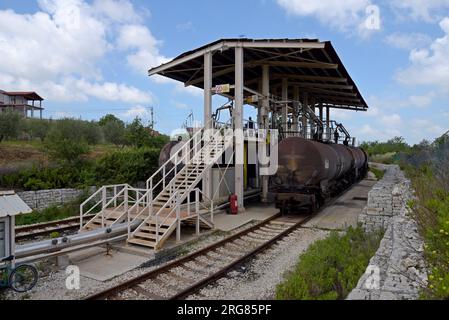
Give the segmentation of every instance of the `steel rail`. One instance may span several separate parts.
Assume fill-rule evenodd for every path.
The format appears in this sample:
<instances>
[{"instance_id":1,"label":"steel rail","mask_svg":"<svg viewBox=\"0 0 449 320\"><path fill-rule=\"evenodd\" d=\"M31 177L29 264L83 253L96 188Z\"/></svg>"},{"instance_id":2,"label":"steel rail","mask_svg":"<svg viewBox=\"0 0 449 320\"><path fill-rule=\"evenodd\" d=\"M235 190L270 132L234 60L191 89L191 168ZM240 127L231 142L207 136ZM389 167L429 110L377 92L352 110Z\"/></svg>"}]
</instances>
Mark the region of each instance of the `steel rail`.
<instances>
[{"instance_id":1,"label":"steel rail","mask_svg":"<svg viewBox=\"0 0 449 320\"><path fill-rule=\"evenodd\" d=\"M245 236L269 224L273 221L281 217L280 213L249 228L239 232L207 247L180 258L149 272L110 288L87 297L86 300L102 300L111 298L122 292L132 288L148 280L154 279L159 275L167 272L183 264L191 261L200 256L204 256L220 247L224 247L225 245ZM167 299L172 300L181 299L194 293L210 283L215 281L234 268L238 265L253 257L271 246L278 241L291 233L303 224L307 222L312 216L307 216L299 222L294 224L249 252L227 264L225 267L201 280L180 291Z\"/></svg>"},{"instance_id":2,"label":"steel rail","mask_svg":"<svg viewBox=\"0 0 449 320\"><path fill-rule=\"evenodd\" d=\"M79 229L79 218L77 215L76 217L60 220L53 221L42 223L30 225L16 226L15 230L16 236L16 240L22 240L50 234L53 232L57 232L66 231L74 229ZM95 215L89 215L93 217Z\"/></svg>"}]
</instances>

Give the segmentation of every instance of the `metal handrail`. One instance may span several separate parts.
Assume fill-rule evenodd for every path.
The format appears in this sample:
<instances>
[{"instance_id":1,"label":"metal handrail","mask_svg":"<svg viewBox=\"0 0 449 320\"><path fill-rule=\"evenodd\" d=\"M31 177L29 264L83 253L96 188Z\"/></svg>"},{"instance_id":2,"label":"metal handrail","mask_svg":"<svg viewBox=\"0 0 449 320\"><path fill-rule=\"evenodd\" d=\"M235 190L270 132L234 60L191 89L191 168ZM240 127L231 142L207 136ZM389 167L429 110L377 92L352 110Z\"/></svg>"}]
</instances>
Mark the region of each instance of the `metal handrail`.
<instances>
[{"instance_id":1,"label":"metal handrail","mask_svg":"<svg viewBox=\"0 0 449 320\"><path fill-rule=\"evenodd\" d=\"M101 215L102 217L102 227L104 227L104 210L113 203L115 199L119 197L122 194L126 192L124 191L129 189L128 188L126 184L125 187L110 200L105 204L102 207L101 211L97 214L90 220L86 223L86 225L92 222ZM100 203L104 200L102 199L99 203ZM113 212L117 209L118 208L116 208ZM107 190L107 188L104 189ZM82 226L81 227L82 229Z\"/></svg>"},{"instance_id":2,"label":"metal handrail","mask_svg":"<svg viewBox=\"0 0 449 320\"><path fill-rule=\"evenodd\" d=\"M101 199L96 204L91 207L88 211L84 212L84 207L88 204L96 197L104 192L107 194L107 190L111 188L113 188L115 193L113 197L111 197L111 201L116 199L118 195L116 192L117 188L123 187L122 192L126 187L130 187L129 186L128 184L120 184L118 185L110 185L104 186L99 189L95 192L87 199L81 204L80 205L80 229L82 229L84 225L84 220L83 218L94 210L99 204L103 203L103 200L105 201L110 197L106 197L105 200L102 195ZM90 219L86 224L90 223L94 219ZM95 219L98 215L98 214L94 217Z\"/></svg>"},{"instance_id":3,"label":"metal handrail","mask_svg":"<svg viewBox=\"0 0 449 320\"><path fill-rule=\"evenodd\" d=\"M150 189L149 185L152 181L159 173L163 172L163 178L165 178L160 181L164 180L167 175L165 171L165 169L169 164L174 162L174 161L178 156L177 152L175 155L174 155L161 166L147 181L147 189ZM213 119L209 120L204 128L193 135L185 144L185 146L190 146L190 143L194 141L203 133L207 126L207 125L213 121ZM160 182L155 186L152 187L155 188L158 186ZM193 149L197 146L196 145L192 148ZM191 151L193 151L192 150L188 150ZM172 171L171 169L170 172Z\"/></svg>"}]
</instances>

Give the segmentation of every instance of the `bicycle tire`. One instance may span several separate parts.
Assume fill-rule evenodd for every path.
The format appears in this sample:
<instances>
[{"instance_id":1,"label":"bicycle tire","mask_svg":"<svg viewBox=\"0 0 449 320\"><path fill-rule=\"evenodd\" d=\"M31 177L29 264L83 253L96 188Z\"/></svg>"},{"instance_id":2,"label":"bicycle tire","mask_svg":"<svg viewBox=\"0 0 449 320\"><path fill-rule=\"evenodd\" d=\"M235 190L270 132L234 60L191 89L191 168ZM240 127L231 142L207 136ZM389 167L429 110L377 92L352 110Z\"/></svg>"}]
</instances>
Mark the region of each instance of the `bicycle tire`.
<instances>
[{"instance_id":1,"label":"bicycle tire","mask_svg":"<svg viewBox=\"0 0 449 320\"><path fill-rule=\"evenodd\" d=\"M34 288L38 280L38 272L35 267L31 265L23 264L15 268L11 273L9 279L9 286L15 291L19 293L23 293L29 291Z\"/></svg>"}]
</instances>

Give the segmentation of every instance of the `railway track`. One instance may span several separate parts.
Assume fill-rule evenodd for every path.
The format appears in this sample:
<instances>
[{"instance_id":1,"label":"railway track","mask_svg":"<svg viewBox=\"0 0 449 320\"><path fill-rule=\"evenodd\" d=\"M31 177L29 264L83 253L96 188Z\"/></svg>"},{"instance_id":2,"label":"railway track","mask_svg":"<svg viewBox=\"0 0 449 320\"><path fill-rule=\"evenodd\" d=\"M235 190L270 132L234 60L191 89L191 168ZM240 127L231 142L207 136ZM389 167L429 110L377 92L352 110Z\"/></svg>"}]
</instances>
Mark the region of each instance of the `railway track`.
<instances>
[{"instance_id":1,"label":"railway track","mask_svg":"<svg viewBox=\"0 0 449 320\"><path fill-rule=\"evenodd\" d=\"M185 256L144 274L86 298L88 300L174 300L183 299L198 292L202 288L225 276L229 271L246 262L293 232L312 217L304 215L290 219L277 215L254 226L198 251Z\"/></svg>"},{"instance_id":2,"label":"railway track","mask_svg":"<svg viewBox=\"0 0 449 320\"><path fill-rule=\"evenodd\" d=\"M16 240L26 240L35 238L41 236L49 235L54 232L61 232L79 229L79 217L71 218L33 225L25 226L20 226L16 227L15 231L16 235Z\"/></svg>"}]
</instances>

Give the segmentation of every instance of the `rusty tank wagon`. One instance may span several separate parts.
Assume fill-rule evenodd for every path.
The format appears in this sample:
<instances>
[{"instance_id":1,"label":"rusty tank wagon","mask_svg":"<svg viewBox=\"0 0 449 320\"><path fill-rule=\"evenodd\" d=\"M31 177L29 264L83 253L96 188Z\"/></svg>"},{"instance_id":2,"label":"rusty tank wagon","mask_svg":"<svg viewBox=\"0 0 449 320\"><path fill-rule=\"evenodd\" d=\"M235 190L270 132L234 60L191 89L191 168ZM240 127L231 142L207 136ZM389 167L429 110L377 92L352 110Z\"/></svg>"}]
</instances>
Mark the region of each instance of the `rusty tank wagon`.
<instances>
[{"instance_id":1,"label":"rusty tank wagon","mask_svg":"<svg viewBox=\"0 0 449 320\"><path fill-rule=\"evenodd\" d=\"M335 196L366 176L368 169L368 157L364 150L344 145L318 142L297 137L289 137L279 143L278 173L272 178L272 190L275 194L276 206L284 212L305 209L312 212L325 203L328 198Z\"/></svg>"}]
</instances>

